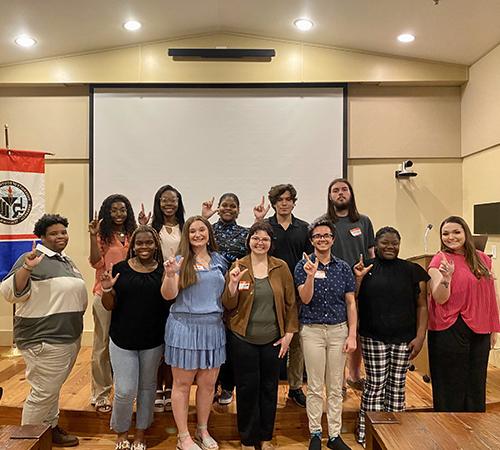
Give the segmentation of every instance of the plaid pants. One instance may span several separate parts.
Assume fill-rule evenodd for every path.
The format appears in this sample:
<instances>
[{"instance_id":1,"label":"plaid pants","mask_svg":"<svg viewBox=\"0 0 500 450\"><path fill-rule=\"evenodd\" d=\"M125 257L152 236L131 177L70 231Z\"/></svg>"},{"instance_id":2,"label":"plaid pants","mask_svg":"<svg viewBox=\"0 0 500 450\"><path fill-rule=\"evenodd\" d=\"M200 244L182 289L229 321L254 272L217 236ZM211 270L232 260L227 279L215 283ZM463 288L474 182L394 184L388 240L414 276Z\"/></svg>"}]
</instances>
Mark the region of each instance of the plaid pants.
<instances>
[{"instance_id":1,"label":"plaid pants","mask_svg":"<svg viewBox=\"0 0 500 450\"><path fill-rule=\"evenodd\" d=\"M405 407L405 388L406 374L409 364L410 350L407 343L397 344L388 344L361 336L361 345L366 374L366 379L362 396L359 418L357 442L365 441L365 411L379 411L396 412L403 411Z\"/></svg>"}]
</instances>

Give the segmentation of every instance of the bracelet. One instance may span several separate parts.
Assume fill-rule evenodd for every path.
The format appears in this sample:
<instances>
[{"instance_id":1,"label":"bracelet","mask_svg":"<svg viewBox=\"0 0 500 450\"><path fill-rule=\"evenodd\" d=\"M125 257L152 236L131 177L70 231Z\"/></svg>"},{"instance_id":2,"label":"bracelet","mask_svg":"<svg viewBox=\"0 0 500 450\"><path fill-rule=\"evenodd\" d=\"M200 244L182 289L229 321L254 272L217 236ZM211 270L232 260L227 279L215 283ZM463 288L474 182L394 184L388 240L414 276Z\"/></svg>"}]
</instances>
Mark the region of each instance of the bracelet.
<instances>
[{"instance_id":1,"label":"bracelet","mask_svg":"<svg viewBox=\"0 0 500 450\"><path fill-rule=\"evenodd\" d=\"M102 292L105 293L110 293L113 289L113 287L109 287L111 288L102 288Z\"/></svg>"},{"instance_id":2,"label":"bracelet","mask_svg":"<svg viewBox=\"0 0 500 450\"><path fill-rule=\"evenodd\" d=\"M23 263L21 267L26 270L30 272L34 271L32 270L34 269L29 266L24 262Z\"/></svg>"}]
</instances>

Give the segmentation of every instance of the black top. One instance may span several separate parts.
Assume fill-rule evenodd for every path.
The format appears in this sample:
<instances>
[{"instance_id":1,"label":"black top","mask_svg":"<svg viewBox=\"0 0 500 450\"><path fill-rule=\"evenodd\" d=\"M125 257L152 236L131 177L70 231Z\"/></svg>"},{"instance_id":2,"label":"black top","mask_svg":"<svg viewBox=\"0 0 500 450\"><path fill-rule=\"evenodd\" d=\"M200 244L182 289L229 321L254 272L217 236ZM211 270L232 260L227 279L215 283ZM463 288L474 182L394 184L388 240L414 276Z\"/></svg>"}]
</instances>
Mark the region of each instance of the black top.
<instances>
[{"instance_id":1,"label":"black top","mask_svg":"<svg viewBox=\"0 0 500 450\"><path fill-rule=\"evenodd\" d=\"M420 292L419 281L426 281L430 278L423 268L417 264L402 259L386 260L377 258L365 262L366 266L374 264L373 268L365 276L361 284L358 297L359 323L359 335L390 344L408 343L416 337L417 317L416 309L418 296Z\"/></svg>"},{"instance_id":2,"label":"black top","mask_svg":"<svg viewBox=\"0 0 500 450\"><path fill-rule=\"evenodd\" d=\"M160 264L153 272L147 273L137 272L130 267L127 260L113 265L112 276L121 273L114 287L116 294L116 305L112 312L109 336L118 347L129 350L142 350L154 348L164 343L164 332L167 315L167 301L163 299L160 291L164 266Z\"/></svg>"},{"instance_id":3,"label":"black top","mask_svg":"<svg viewBox=\"0 0 500 450\"><path fill-rule=\"evenodd\" d=\"M292 215L292 221L286 230L277 221L276 213L267 220L272 227L274 232L273 249L270 255L284 260L287 264L292 274L293 274L297 263L302 259L304 252L308 254L313 253L313 248L308 237L308 223L302 220L297 218Z\"/></svg>"}]
</instances>

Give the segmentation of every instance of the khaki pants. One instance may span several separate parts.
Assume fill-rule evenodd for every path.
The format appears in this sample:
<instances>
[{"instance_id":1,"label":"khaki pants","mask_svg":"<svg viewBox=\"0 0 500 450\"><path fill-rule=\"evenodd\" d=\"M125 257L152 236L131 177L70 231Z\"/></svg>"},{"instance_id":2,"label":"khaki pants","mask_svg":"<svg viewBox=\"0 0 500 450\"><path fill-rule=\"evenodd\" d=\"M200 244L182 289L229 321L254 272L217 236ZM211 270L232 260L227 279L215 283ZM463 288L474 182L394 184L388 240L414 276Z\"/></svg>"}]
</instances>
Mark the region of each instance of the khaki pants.
<instances>
[{"instance_id":1,"label":"khaki pants","mask_svg":"<svg viewBox=\"0 0 500 450\"><path fill-rule=\"evenodd\" d=\"M102 304L101 295L96 295L94 299L92 311L93 313L94 324L93 343L91 363L91 402L94 404L100 400L108 400L111 390L113 382L111 365L109 353L109 330L111 318L111 311L107 311Z\"/></svg>"},{"instance_id":2,"label":"khaki pants","mask_svg":"<svg viewBox=\"0 0 500 450\"><path fill-rule=\"evenodd\" d=\"M303 384L304 366L304 359L303 350L301 344L299 333L295 333L290 343L289 347L287 377L289 385L290 390L295 390L301 388Z\"/></svg>"},{"instance_id":3,"label":"khaki pants","mask_svg":"<svg viewBox=\"0 0 500 450\"><path fill-rule=\"evenodd\" d=\"M346 354L342 351L348 334L348 325L344 322L336 325L316 324L301 326L300 334L308 377L307 400L306 412L308 416L310 432L322 431L321 422L324 398L323 393L326 386L328 431L329 437L334 438L341 434L342 422L342 394L343 376Z\"/></svg>"},{"instance_id":4,"label":"khaki pants","mask_svg":"<svg viewBox=\"0 0 500 450\"><path fill-rule=\"evenodd\" d=\"M31 388L22 410L22 425L34 425L45 424L54 427L58 424L59 408L59 399L61 387L68 377L74 365L80 346L80 338L70 344L51 344L44 342L35 344L28 348L21 350L26 366L26 378Z\"/></svg>"}]
</instances>

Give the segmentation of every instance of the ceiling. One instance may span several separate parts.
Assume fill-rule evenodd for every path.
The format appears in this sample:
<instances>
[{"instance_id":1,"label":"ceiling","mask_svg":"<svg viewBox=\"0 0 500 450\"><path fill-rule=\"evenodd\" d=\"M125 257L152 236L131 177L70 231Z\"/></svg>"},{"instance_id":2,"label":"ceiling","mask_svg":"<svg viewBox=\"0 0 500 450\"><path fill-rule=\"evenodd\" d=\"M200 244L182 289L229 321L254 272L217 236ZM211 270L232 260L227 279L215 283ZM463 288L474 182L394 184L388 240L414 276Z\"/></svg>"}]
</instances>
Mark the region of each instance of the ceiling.
<instances>
[{"instance_id":1,"label":"ceiling","mask_svg":"<svg viewBox=\"0 0 500 450\"><path fill-rule=\"evenodd\" d=\"M0 0L0 65L35 59L102 49L195 34L218 31L237 32L367 51L470 65L500 43L500 0L440 0L436 6L433 0L42 0ZM303 16L311 18L316 25L307 33L298 31L292 24L294 19ZM13 43L15 37L21 34L29 34L37 40L37 45L29 49L19 47ZM129 32L123 29L122 22L133 18L143 23L142 29L136 32ZM415 34L416 40L410 44L401 44L395 38L403 32Z\"/></svg>"}]
</instances>

